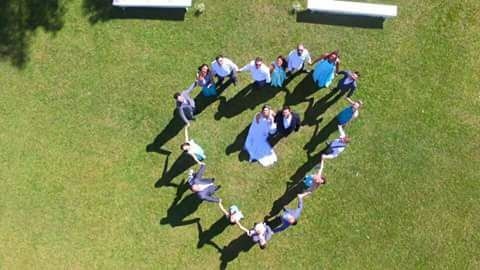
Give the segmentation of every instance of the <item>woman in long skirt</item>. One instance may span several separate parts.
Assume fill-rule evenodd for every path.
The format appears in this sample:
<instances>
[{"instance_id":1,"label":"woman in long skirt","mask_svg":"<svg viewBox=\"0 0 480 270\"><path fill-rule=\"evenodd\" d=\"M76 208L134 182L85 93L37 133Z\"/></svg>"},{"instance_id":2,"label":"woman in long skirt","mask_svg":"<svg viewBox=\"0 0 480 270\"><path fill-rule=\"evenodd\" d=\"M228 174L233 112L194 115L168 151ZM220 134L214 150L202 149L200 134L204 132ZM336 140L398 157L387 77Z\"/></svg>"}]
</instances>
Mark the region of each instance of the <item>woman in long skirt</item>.
<instances>
[{"instance_id":1,"label":"woman in long skirt","mask_svg":"<svg viewBox=\"0 0 480 270\"><path fill-rule=\"evenodd\" d=\"M339 69L340 60L338 54L338 50L337 50L330 53L326 53L316 59L313 63L319 62L314 66L313 76L312 76L315 83L319 88L329 87L333 80L336 73L338 73Z\"/></svg>"}]
</instances>

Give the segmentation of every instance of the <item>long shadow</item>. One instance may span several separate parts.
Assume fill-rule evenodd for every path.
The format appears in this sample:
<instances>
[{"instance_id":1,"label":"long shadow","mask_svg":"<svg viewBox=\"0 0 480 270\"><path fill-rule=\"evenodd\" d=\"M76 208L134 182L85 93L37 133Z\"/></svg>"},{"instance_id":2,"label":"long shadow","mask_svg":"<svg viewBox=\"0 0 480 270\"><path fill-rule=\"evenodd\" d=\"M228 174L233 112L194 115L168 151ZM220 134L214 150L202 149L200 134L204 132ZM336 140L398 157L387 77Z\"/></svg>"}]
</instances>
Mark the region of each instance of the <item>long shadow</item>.
<instances>
[{"instance_id":1,"label":"long shadow","mask_svg":"<svg viewBox=\"0 0 480 270\"><path fill-rule=\"evenodd\" d=\"M285 191L279 198L275 200L269 213L264 217L265 221L267 221L272 218L276 216L282 209L297 197L297 195L303 191L303 187L301 182L300 181L303 177L302 175L302 177L289 182L287 182L286 190Z\"/></svg>"},{"instance_id":2,"label":"long shadow","mask_svg":"<svg viewBox=\"0 0 480 270\"><path fill-rule=\"evenodd\" d=\"M199 233L199 240L197 244L197 248L201 248L206 244L212 245L214 247L218 250L220 250L220 248L214 241L213 243L213 238L222 233L230 224L226 217L222 216L208 229L204 231L203 230L201 225L198 221L197 225Z\"/></svg>"},{"instance_id":3,"label":"long shadow","mask_svg":"<svg viewBox=\"0 0 480 270\"><path fill-rule=\"evenodd\" d=\"M5 60L10 61L12 65L18 68L24 68L29 59L28 52L30 39L34 36L35 32L38 28L42 28L47 32L55 33L63 27L64 23L64 19L65 9L63 0L31 0L27 1L11 0L2 0L0 3L0 60Z\"/></svg>"},{"instance_id":4,"label":"long shadow","mask_svg":"<svg viewBox=\"0 0 480 270\"><path fill-rule=\"evenodd\" d=\"M239 256L241 252L248 252L255 244L246 233L245 235L245 233L233 240L226 246L222 249L218 249L221 254L220 261L221 261L220 268L222 270L227 268L228 264L234 260Z\"/></svg>"},{"instance_id":5,"label":"long shadow","mask_svg":"<svg viewBox=\"0 0 480 270\"><path fill-rule=\"evenodd\" d=\"M253 84L249 84L228 101L224 98L221 99L218 111L215 115L215 120L220 120L222 117L231 118L236 116L248 109L253 109L259 104L264 103L274 97L278 93L283 90L280 88L276 88L268 86L260 89L254 89Z\"/></svg>"},{"instance_id":6,"label":"long shadow","mask_svg":"<svg viewBox=\"0 0 480 270\"><path fill-rule=\"evenodd\" d=\"M194 213L198 208L202 201L193 193L188 195L182 199L183 194L188 190L188 185L183 182L178 186L177 191L176 197L167 211L167 216L162 218L159 223L163 225L169 224L172 227L183 226L188 225L199 222L200 218L196 218L185 220L188 216Z\"/></svg>"},{"instance_id":7,"label":"long shadow","mask_svg":"<svg viewBox=\"0 0 480 270\"><path fill-rule=\"evenodd\" d=\"M314 82L312 77L312 73L311 71L308 75L303 78L301 82L297 84L297 85L292 92L292 93L287 92L285 99L284 105L287 105L292 106L307 101L307 97L314 93L319 89Z\"/></svg>"},{"instance_id":8,"label":"long shadow","mask_svg":"<svg viewBox=\"0 0 480 270\"><path fill-rule=\"evenodd\" d=\"M306 152L309 154L313 152L319 144L326 141L330 135L338 129L338 126L336 117L334 117L323 129L318 132L315 132L311 139L305 144L304 149L308 151Z\"/></svg>"},{"instance_id":9,"label":"long shadow","mask_svg":"<svg viewBox=\"0 0 480 270\"><path fill-rule=\"evenodd\" d=\"M162 177L156 181L155 186L157 188L159 188L163 186L168 186L177 187L177 185L171 183L172 180L184 172L195 164L194 160L189 156L185 154L181 154L169 169L167 171L169 155L168 157L167 155L166 161L164 165L164 169L162 175Z\"/></svg>"},{"instance_id":10,"label":"long shadow","mask_svg":"<svg viewBox=\"0 0 480 270\"><path fill-rule=\"evenodd\" d=\"M243 148L247 135L248 137L248 133L250 126L250 124L240 132L235 139L235 141L226 148L225 152L228 156L229 155L235 152L239 152L238 157L239 161L245 161L249 158L248 154Z\"/></svg>"},{"instance_id":11,"label":"long shadow","mask_svg":"<svg viewBox=\"0 0 480 270\"><path fill-rule=\"evenodd\" d=\"M341 26L346 26L353 27L364 28L383 29L383 23L385 19L380 17L375 17L354 15L334 14L322 12L313 12L309 10L305 10L297 13L297 22L305 23L320 24L332 25Z\"/></svg>"},{"instance_id":12,"label":"long shadow","mask_svg":"<svg viewBox=\"0 0 480 270\"><path fill-rule=\"evenodd\" d=\"M216 101L222 99L221 94L225 91L228 86L232 84L232 80L228 80L217 88L217 94L219 95L212 97L208 97L204 96L201 92L194 98L196 106L196 115L200 114L202 112L208 107Z\"/></svg>"},{"instance_id":13,"label":"long shadow","mask_svg":"<svg viewBox=\"0 0 480 270\"><path fill-rule=\"evenodd\" d=\"M305 110L304 117L302 121L302 125L306 125L311 126L317 125L321 121L317 118L322 115L327 109L338 101L342 96L340 92L334 91L330 91L329 93L324 96L315 103L313 98L307 99L308 105L307 109Z\"/></svg>"},{"instance_id":14,"label":"long shadow","mask_svg":"<svg viewBox=\"0 0 480 270\"><path fill-rule=\"evenodd\" d=\"M170 121L164 128L156 137L152 143L146 146L146 152L156 152L162 154L166 151L161 147L165 144L171 139L177 135L183 128L185 124L181 118L175 110L172 118Z\"/></svg>"},{"instance_id":15,"label":"long shadow","mask_svg":"<svg viewBox=\"0 0 480 270\"><path fill-rule=\"evenodd\" d=\"M92 24L99 22L107 21L111 19L141 19L160 20L179 21L183 21L185 17L186 9L182 8L150 8L134 7L122 8L113 6L111 0L84 0L82 7L85 16L87 16Z\"/></svg>"}]
</instances>

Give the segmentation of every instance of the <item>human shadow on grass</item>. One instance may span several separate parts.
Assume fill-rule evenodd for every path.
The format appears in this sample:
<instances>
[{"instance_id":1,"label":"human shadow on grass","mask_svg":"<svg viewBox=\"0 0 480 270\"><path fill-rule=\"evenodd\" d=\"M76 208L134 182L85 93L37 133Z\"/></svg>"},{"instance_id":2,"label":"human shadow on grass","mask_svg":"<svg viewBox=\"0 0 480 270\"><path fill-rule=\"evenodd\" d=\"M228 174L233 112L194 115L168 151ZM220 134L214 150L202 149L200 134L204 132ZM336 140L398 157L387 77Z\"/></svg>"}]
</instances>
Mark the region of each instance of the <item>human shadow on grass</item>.
<instances>
[{"instance_id":1,"label":"human shadow on grass","mask_svg":"<svg viewBox=\"0 0 480 270\"><path fill-rule=\"evenodd\" d=\"M237 238L233 240L226 246L221 249L217 248L221 255L220 258L221 263L220 265L220 269L226 269L229 263L235 260L239 256L241 252L248 252L255 244L249 236L245 232Z\"/></svg>"},{"instance_id":2,"label":"human shadow on grass","mask_svg":"<svg viewBox=\"0 0 480 270\"><path fill-rule=\"evenodd\" d=\"M164 168L161 178L156 181L155 186L157 188L164 186L178 187L178 185L171 183L172 180L184 172L195 164L194 160L188 155L182 153L168 170L168 164L169 156L165 159Z\"/></svg>"},{"instance_id":3,"label":"human shadow on grass","mask_svg":"<svg viewBox=\"0 0 480 270\"><path fill-rule=\"evenodd\" d=\"M215 223L211 225L208 229L204 231L202 227L200 222L197 223L197 227L199 234L199 240L197 244L197 248L201 248L205 245L207 244L212 246L216 248L217 250L221 250L221 249L214 241L213 243L213 238L214 238L222 233L230 224L228 220L228 219L223 216L221 216Z\"/></svg>"},{"instance_id":4,"label":"human shadow on grass","mask_svg":"<svg viewBox=\"0 0 480 270\"><path fill-rule=\"evenodd\" d=\"M297 17L296 18L297 22L329 25L344 26L364 28L382 29L385 19L381 17L376 17L356 15L336 14L306 10L297 13Z\"/></svg>"},{"instance_id":5,"label":"human shadow on grass","mask_svg":"<svg viewBox=\"0 0 480 270\"><path fill-rule=\"evenodd\" d=\"M329 136L337 130L338 130L338 123L336 117L334 117L329 123L318 132L316 128L315 131L313 135L309 141L304 145L304 149L306 150L309 155L314 152L318 145L319 145L327 140Z\"/></svg>"},{"instance_id":6,"label":"human shadow on grass","mask_svg":"<svg viewBox=\"0 0 480 270\"><path fill-rule=\"evenodd\" d=\"M302 126L306 125L307 126L317 126L322 121L318 117L325 113L327 109L338 101L342 96L340 92L335 90L332 90L325 95L316 102L314 102L313 96L305 100L309 103L306 110L305 109L304 116L302 122Z\"/></svg>"},{"instance_id":7,"label":"human shadow on grass","mask_svg":"<svg viewBox=\"0 0 480 270\"><path fill-rule=\"evenodd\" d=\"M84 0L82 6L84 15L88 17L89 22L93 24L99 22L107 21L111 19L142 19L159 20L180 21L184 21L186 10L185 8L164 8L158 7L154 8L140 7L132 7L122 8L113 6L111 0Z\"/></svg>"},{"instance_id":8,"label":"human shadow on grass","mask_svg":"<svg viewBox=\"0 0 480 270\"><path fill-rule=\"evenodd\" d=\"M250 128L250 124L240 132L235 139L233 143L228 146L227 147L225 151L226 154L229 155L236 152L239 152L238 157L239 161L245 161L249 158L248 154L244 149L244 144L248 134Z\"/></svg>"},{"instance_id":9,"label":"human shadow on grass","mask_svg":"<svg viewBox=\"0 0 480 270\"><path fill-rule=\"evenodd\" d=\"M31 0L27 1L9 0L2 0L0 3L0 60L10 61L11 64L17 68L24 68L29 58L28 54L30 41L35 34L38 28L42 28L45 32L54 34L60 30L64 25L64 17L66 10L64 5L65 1L61 0Z\"/></svg>"},{"instance_id":10,"label":"human shadow on grass","mask_svg":"<svg viewBox=\"0 0 480 270\"><path fill-rule=\"evenodd\" d=\"M319 90L318 86L314 83L312 75L312 71L300 81L291 93L287 92L285 99L284 105L293 106L299 104L308 100L307 97Z\"/></svg>"},{"instance_id":11,"label":"human shadow on grass","mask_svg":"<svg viewBox=\"0 0 480 270\"><path fill-rule=\"evenodd\" d=\"M273 98L277 94L284 89L280 88L276 88L268 86L261 88L256 88L253 84L249 84L249 85L242 89L233 97L227 101L223 96L220 100L218 111L215 115L215 119L220 121L221 117L232 118L240 114L248 109L254 109L257 105L262 104Z\"/></svg>"},{"instance_id":12,"label":"human shadow on grass","mask_svg":"<svg viewBox=\"0 0 480 270\"><path fill-rule=\"evenodd\" d=\"M176 196L174 200L167 211L167 215L160 220L160 224L165 225L169 225L172 227L183 226L193 224L199 222L200 218L194 218L185 220L188 216L192 214L197 210L201 203L201 200L193 192L182 199L184 193L188 190L188 186L185 182L185 179L177 186L177 192Z\"/></svg>"}]
</instances>

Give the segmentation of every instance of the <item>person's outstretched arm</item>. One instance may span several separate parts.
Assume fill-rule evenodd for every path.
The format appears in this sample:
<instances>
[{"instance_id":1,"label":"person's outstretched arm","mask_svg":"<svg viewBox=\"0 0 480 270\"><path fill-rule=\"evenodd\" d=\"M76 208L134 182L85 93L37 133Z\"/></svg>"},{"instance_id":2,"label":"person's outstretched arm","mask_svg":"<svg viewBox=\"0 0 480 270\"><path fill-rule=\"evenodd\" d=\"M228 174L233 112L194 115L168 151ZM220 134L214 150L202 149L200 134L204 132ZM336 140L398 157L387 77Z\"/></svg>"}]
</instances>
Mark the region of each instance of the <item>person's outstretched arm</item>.
<instances>
[{"instance_id":1,"label":"person's outstretched arm","mask_svg":"<svg viewBox=\"0 0 480 270\"><path fill-rule=\"evenodd\" d=\"M226 216L227 216L228 218L229 214L226 210L222 204L222 200L220 198L218 204L220 209L225 215Z\"/></svg>"},{"instance_id":2,"label":"person's outstretched arm","mask_svg":"<svg viewBox=\"0 0 480 270\"><path fill-rule=\"evenodd\" d=\"M350 97L346 97L345 99L352 105L355 103Z\"/></svg>"},{"instance_id":3,"label":"person's outstretched arm","mask_svg":"<svg viewBox=\"0 0 480 270\"><path fill-rule=\"evenodd\" d=\"M185 140L185 142L188 142L189 141L188 130L188 126L184 128Z\"/></svg>"},{"instance_id":4,"label":"person's outstretched arm","mask_svg":"<svg viewBox=\"0 0 480 270\"><path fill-rule=\"evenodd\" d=\"M244 231L249 237L250 235L250 231L241 224L240 221L237 221L236 223L242 231Z\"/></svg>"},{"instance_id":5,"label":"person's outstretched arm","mask_svg":"<svg viewBox=\"0 0 480 270\"><path fill-rule=\"evenodd\" d=\"M340 125L338 125L338 129L340 134L339 138L343 138L346 137L346 134L342 126Z\"/></svg>"},{"instance_id":6,"label":"person's outstretched arm","mask_svg":"<svg viewBox=\"0 0 480 270\"><path fill-rule=\"evenodd\" d=\"M179 105L178 110L179 114L184 123L188 126L190 125L190 123L186 116L184 111L181 105L180 107Z\"/></svg>"}]
</instances>

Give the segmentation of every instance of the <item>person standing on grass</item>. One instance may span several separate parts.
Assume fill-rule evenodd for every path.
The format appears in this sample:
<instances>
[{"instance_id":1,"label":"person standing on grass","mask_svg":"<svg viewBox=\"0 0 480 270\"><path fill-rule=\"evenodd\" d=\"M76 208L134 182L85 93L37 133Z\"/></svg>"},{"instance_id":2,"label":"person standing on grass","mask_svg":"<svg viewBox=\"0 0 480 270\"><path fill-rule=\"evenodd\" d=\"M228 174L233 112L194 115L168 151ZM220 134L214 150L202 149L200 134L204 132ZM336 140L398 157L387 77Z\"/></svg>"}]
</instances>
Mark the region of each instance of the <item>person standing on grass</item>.
<instances>
[{"instance_id":1,"label":"person standing on grass","mask_svg":"<svg viewBox=\"0 0 480 270\"><path fill-rule=\"evenodd\" d=\"M173 97L176 101L176 107L180 116L187 126L191 125L190 124L189 120L195 120L194 113L195 115L195 104L194 100L190 97L190 94L195 87L196 83L194 82L189 88L179 93L180 92L174 93Z\"/></svg>"},{"instance_id":2,"label":"person standing on grass","mask_svg":"<svg viewBox=\"0 0 480 270\"><path fill-rule=\"evenodd\" d=\"M260 57L256 57L255 60L251 61L251 62L240 69L239 68L239 72L242 72L247 71L251 73L251 76L254 81L254 86L258 88L264 87L271 82L270 70L269 69L263 62L262 58Z\"/></svg>"},{"instance_id":3,"label":"person standing on grass","mask_svg":"<svg viewBox=\"0 0 480 270\"><path fill-rule=\"evenodd\" d=\"M213 79L214 77L207 64L203 64L198 68L198 72L196 78L196 82L198 86L202 87L202 94L207 97L214 96L218 95L217 94L216 87Z\"/></svg>"},{"instance_id":4,"label":"person standing on grass","mask_svg":"<svg viewBox=\"0 0 480 270\"><path fill-rule=\"evenodd\" d=\"M241 223L240 222L240 220L244 218L243 214L242 213L236 205L233 205L229 207L228 211L226 210L222 204L222 200L220 199L218 203L219 207L221 210L225 215L229 221L229 223L232 225Z\"/></svg>"},{"instance_id":5,"label":"person standing on grass","mask_svg":"<svg viewBox=\"0 0 480 270\"><path fill-rule=\"evenodd\" d=\"M345 71L341 71L337 74L342 74L344 77L340 79L337 85L337 89L341 91L342 95L343 94L347 93L347 97L350 98L354 93L357 87L357 81L360 76L360 72L356 71L353 72L349 70L343 70Z\"/></svg>"},{"instance_id":6,"label":"person standing on grass","mask_svg":"<svg viewBox=\"0 0 480 270\"><path fill-rule=\"evenodd\" d=\"M314 81L319 88L329 87L333 80L336 73L338 73L339 69L340 60L338 54L338 50L337 50L330 53L326 53L321 56L314 61L313 62L314 64L318 62L314 68L313 77L312 75Z\"/></svg>"},{"instance_id":7,"label":"person standing on grass","mask_svg":"<svg viewBox=\"0 0 480 270\"><path fill-rule=\"evenodd\" d=\"M237 223L241 230L242 230L249 236L250 236L253 242L258 243L261 249L265 249L267 245L267 243L271 238L274 233L273 232L269 225L268 225L264 222L260 223L255 223L253 229L249 230L247 229L239 223Z\"/></svg>"},{"instance_id":8,"label":"person standing on grass","mask_svg":"<svg viewBox=\"0 0 480 270\"><path fill-rule=\"evenodd\" d=\"M306 67L305 66L306 63L310 65L312 64L312 60L309 51L305 48L303 44L298 44L297 48L291 51L288 55L287 60L288 64L287 67L287 71L289 74L293 74L299 71L306 71Z\"/></svg>"},{"instance_id":9,"label":"person standing on grass","mask_svg":"<svg viewBox=\"0 0 480 270\"><path fill-rule=\"evenodd\" d=\"M354 101L348 97L346 97L346 99L350 104L351 105L347 107L342 110L337 116L337 120L339 128L343 127L349 123L352 120L358 117L359 113L359 109L363 106L363 102L359 100L360 101Z\"/></svg>"},{"instance_id":10,"label":"person standing on grass","mask_svg":"<svg viewBox=\"0 0 480 270\"><path fill-rule=\"evenodd\" d=\"M199 164L206 159L206 156L201 146L196 143L195 143L193 139L189 139L188 132L188 127L186 127L185 130L185 141L180 147L184 152L185 153L189 155Z\"/></svg>"},{"instance_id":11,"label":"person standing on grass","mask_svg":"<svg viewBox=\"0 0 480 270\"><path fill-rule=\"evenodd\" d=\"M337 158L339 154L343 152L349 143L350 142L350 138L346 136L345 132L341 126L339 126L339 130L340 134L339 138L335 139L335 140L328 144L328 148L325 151L321 156L322 161L326 159L332 159Z\"/></svg>"},{"instance_id":12,"label":"person standing on grass","mask_svg":"<svg viewBox=\"0 0 480 270\"><path fill-rule=\"evenodd\" d=\"M277 57L276 61L272 62L270 66L271 78L271 86L276 87L283 87L286 77L286 61L281 55Z\"/></svg>"},{"instance_id":13,"label":"person standing on grass","mask_svg":"<svg viewBox=\"0 0 480 270\"><path fill-rule=\"evenodd\" d=\"M205 164L201 161L199 170L197 173L193 173L193 169L189 171L189 175L187 179L190 189L193 192L203 201L214 202L218 203L220 198L215 197L214 194L220 187L213 184L215 180L214 178L209 179L205 178L202 178L206 168Z\"/></svg>"},{"instance_id":14,"label":"person standing on grass","mask_svg":"<svg viewBox=\"0 0 480 270\"><path fill-rule=\"evenodd\" d=\"M276 135L287 136L294 131L296 132L300 129L301 123L300 118L298 114L293 112L289 106L284 106L283 109L276 114L274 122L276 123Z\"/></svg>"},{"instance_id":15,"label":"person standing on grass","mask_svg":"<svg viewBox=\"0 0 480 270\"><path fill-rule=\"evenodd\" d=\"M307 195L305 194L297 194L298 202L297 208L293 209L284 208L284 213L280 216L281 223L280 225L272 229L273 233L278 233L285 230L286 229L292 225L296 225L301 214L303 209L303 198Z\"/></svg>"},{"instance_id":16,"label":"person standing on grass","mask_svg":"<svg viewBox=\"0 0 480 270\"><path fill-rule=\"evenodd\" d=\"M212 69L212 73L216 78L217 76L217 83L218 85L222 84L225 78L229 77L234 85L236 85L237 81L237 76L238 66L231 60L227 58L222 55L218 55L215 59L211 64Z\"/></svg>"},{"instance_id":17,"label":"person standing on grass","mask_svg":"<svg viewBox=\"0 0 480 270\"><path fill-rule=\"evenodd\" d=\"M301 194L304 196L310 195L312 193L321 186L325 184L326 184L326 179L324 175L323 177L324 160L322 159L320 163L319 168L317 172L313 174L309 174L304 177L303 182L304 186L304 190Z\"/></svg>"}]
</instances>

